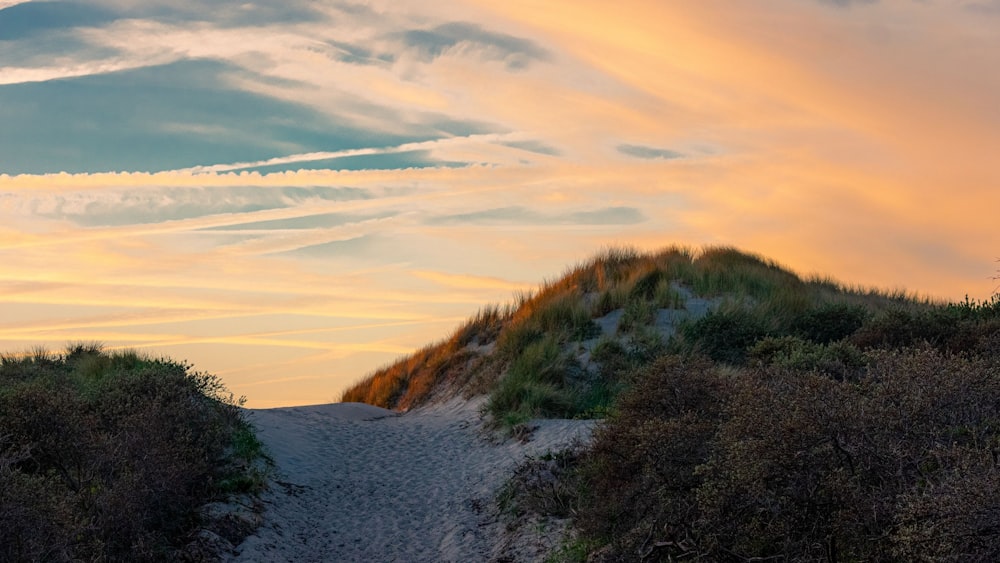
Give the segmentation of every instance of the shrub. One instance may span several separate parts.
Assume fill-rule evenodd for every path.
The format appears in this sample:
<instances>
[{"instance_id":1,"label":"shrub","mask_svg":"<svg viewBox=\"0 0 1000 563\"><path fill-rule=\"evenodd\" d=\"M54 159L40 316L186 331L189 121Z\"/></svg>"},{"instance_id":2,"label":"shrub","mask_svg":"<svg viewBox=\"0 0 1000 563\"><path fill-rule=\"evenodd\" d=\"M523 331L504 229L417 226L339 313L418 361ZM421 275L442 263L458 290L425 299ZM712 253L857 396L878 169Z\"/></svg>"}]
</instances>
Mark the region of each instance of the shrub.
<instances>
[{"instance_id":1,"label":"shrub","mask_svg":"<svg viewBox=\"0 0 1000 563\"><path fill-rule=\"evenodd\" d=\"M863 349L880 348L903 348L926 343L942 351L991 353L993 343L1000 335L1000 315L996 306L965 302L967 303L921 307L898 306L887 309L875 315L850 337L851 342Z\"/></svg>"},{"instance_id":2,"label":"shrub","mask_svg":"<svg viewBox=\"0 0 1000 563\"><path fill-rule=\"evenodd\" d=\"M995 502L1000 486L996 454L1000 445L1000 357L944 353L931 347L869 352L863 358L860 376L840 380L802 367L783 353L823 353L849 346L841 341L824 345L795 338L763 339L754 350L761 360L755 368L724 372L705 360L666 355L639 373L592 444L568 482L579 480L576 523L593 561L671 561L684 559L720 561L775 560L793 561L928 560L993 561L1000 555L1000 513Z\"/></svg>"},{"instance_id":3,"label":"shrub","mask_svg":"<svg viewBox=\"0 0 1000 563\"><path fill-rule=\"evenodd\" d=\"M868 310L861 306L842 303L828 303L815 308L809 309L796 316L791 324L791 332L797 336L821 344L825 344L843 339L860 329L869 315Z\"/></svg>"},{"instance_id":4,"label":"shrub","mask_svg":"<svg viewBox=\"0 0 1000 563\"><path fill-rule=\"evenodd\" d=\"M793 337L767 337L757 342L748 352L751 363L803 372L819 372L840 380L856 380L861 377L865 363L862 352L847 342L835 342L823 345Z\"/></svg>"},{"instance_id":5,"label":"shrub","mask_svg":"<svg viewBox=\"0 0 1000 563\"><path fill-rule=\"evenodd\" d=\"M1000 496L1000 482L995 455L981 449L959 448L945 448L935 453L945 460L946 470L923 486L907 492L899 498L896 526L892 534L893 554L898 560L915 561L949 561L956 560L987 563L1000 560L1000 506L997 501Z\"/></svg>"},{"instance_id":6,"label":"shrub","mask_svg":"<svg viewBox=\"0 0 1000 563\"><path fill-rule=\"evenodd\" d=\"M748 349L759 340L774 334L773 330L760 314L743 308L737 308L726 311L715 311L696 321L681 325L680 333L689 348L706 355L715 361L738 365L745 361Z\"/></svg>"},{"instance_id":7,"label":"shrub","mask_svg":"<svg viewBox=\"0 0 1000 563\"><path fill-rule=\"evenodd\" d=\"M92 560L111 561L176 559L188 533L196 523L196 508L227 492L221 484L244 478L246 491L252 484L251 456L260 456L260 448L238 448L238 439L247 442L253 435L233 399L216 377L191 371L188 365L146 358L133 353L105 355L97 347L72 346L64 356L34 354L18 362L5 362L0 371L0 560ZM252 481L261 486L263 478Z\"/></svg>"},{"instance_id":8,"label":"shrub","mask_svg":"<svg viewBox=\"0 0 1000 563\"><path fill-rule=\"evenodd\" d=\"M610 546L603 555L610 560L642 560L653 544L685 538L698 511L692 493L702 481L695 469L707 460L729 384L711 363L702 359L670 356L659 359L641 373L633 387L622 395L617 412L595 434L593 445L584 458L580 472L584 484L576 523L584 536ZM665 549L661 555L683 555L684 550L675 543L674 547Z\"/></svg>"},{"instance_id":9,"label":"shrub","mask_svg":"<svg viewBox=\"0 0 1000 563\"><path fill-rule=\"evenodd\" d=\"M738 559L771 557L787 560L868 560L866 537L858 537L856 530L846 537L842 534L841 512L846 509L862 512L871 506L860 499L846 482L851 478L850 455L846 453L842 431L847 389L825 377L779 371L747 372L737 380L732 398L727 406L726 421L721 425L712 458L701 470L704 481L696 491L699 506L698 533L701 549L711 553L731 553Z\"/></svg>"},{"instance_id":10,"label":"shrub","mask_svg":"<svg viewBox=\"0 0 1000 563\"><path fill-rule=\"evenodd\" d=\"M987 510L990 501L977 500L976 491L996 490L994 450L1000 442L997 426L1000 403L1000 371L997 360L950 355L929 348L877 353L868 358L868 375L858 384L837 382L823 377L775 369L747 373L737 384L711 460L702 470L705 481L697 493L703 511L700 522L706 549L746 557L778 557L788 560L883 560L904 554L937 560L936 553L947 558L980 557L988 561L991 550L981 547L997 538L1000 512ZM951 539L940 535L947 529L959 534ZM959 505L973 512L960 515Z\"/></svg>"}]
</instances>

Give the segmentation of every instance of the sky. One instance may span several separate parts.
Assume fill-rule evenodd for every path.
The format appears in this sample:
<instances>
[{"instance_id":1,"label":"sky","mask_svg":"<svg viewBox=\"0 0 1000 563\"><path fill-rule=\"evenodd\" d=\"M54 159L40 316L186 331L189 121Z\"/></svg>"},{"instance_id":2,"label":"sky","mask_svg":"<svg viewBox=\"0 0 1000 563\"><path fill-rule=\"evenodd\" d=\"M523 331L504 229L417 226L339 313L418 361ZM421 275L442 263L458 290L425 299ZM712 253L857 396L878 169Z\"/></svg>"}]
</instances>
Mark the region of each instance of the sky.
<instances>
[{"instance_id":1,"label":"sky","mask_svg":"<svg viewBox=\"0 0 1000 563\"><path fill-rule=\"evenodd\" d=\"M731 245L767 256L804 275L820 274L849 284L907 290L942 299L988 298L996 287L1000 186L1000 0L821 0L527 1L158 0L0 1L0 350L61 349L69 342L97 342L185 360L219 377L252 408L323 403L372 370L448 334L486 303L504 302L612 245L655 250L671 245Z\"/></svg>"}]
</instances>

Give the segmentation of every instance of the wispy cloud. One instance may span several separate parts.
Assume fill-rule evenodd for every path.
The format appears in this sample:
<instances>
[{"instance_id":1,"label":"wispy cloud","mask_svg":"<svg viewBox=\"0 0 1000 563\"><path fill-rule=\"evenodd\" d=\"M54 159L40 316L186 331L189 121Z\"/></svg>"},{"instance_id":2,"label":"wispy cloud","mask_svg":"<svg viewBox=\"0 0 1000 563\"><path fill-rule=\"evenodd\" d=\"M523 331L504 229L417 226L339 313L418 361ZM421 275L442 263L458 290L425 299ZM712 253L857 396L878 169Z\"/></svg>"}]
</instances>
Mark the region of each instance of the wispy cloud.
<instances>
[{"instance_id":1,"label":"wispy cloud","mask_svg":"<svg viewBox=\"0 0 1000 563\"><path fill-rule=\"evenodd\" d=\"M636 158L643 159L671 159L682 158L684 154L671 150L641 145L625 144L621 144L616 147L619 153Z\"/></svg>"},{"instance_id":2,"label":"wispy cloud","mask_svg":"<svg viewBox=\"0 0 1000 563\"><path fill-rule=\"evenodd\" d=\"M414 276L434 282L450 288L503 290L516 291L530 289L537 285L537 282L528 283L524 282L515 282L494 277L478 276L463 274L453 274L441 272L417 270L413 272Z\"/></svg>"},{"instance_id":3,"label":"wispy cloud","mask_svg":"<svg viewBox=\"0 0 1000 563\"><path fill-rule=\"evenodd\" d=\"M487 60L499 60L510 70L524 69L534 61L546 61L549 57L547 50L527 39L507 34L488 31L479 25L467 22L451 22L428 29L413 29L393 34L425 61L430 61L448 54L469 54Z\"/></svg>"},{"instance_id":4,"label":"wispy cloud","mask_svg":"<svg viewBox=\"0 0 1000 563\"><path fill-rule=\"evenodd\" d=\"M541 213L519 206L511 206L458 214L428 217L427 222L433 225L462 224L528 224L537 226L559 224L600 225L629 225L642 222L646 219L638 209L630 207L613 207L581 211L558 213Z\"/></svg>"},{"instance_id":5,"label":"wispy cloud","mask_svg":"<svg viewBox=\"0 0 1000 563\"><path fill-rule=\"evenodd\" d=\"M324 161L358 156L391 154L425 150L436 150L445 149L449 146L462 145L477 141L490 142L496 142L502 139L501 135L490 134L486 135L471 135L459 138L437 139L429 141L406 143L396 146L380 148L366 148L354 149L332 152L317 152L292 155L251 162L199 166L178 170L181 173L224 172L247 169L269 167L280 165L304 163L318 161Z\"/></svg>"}]
</instances>

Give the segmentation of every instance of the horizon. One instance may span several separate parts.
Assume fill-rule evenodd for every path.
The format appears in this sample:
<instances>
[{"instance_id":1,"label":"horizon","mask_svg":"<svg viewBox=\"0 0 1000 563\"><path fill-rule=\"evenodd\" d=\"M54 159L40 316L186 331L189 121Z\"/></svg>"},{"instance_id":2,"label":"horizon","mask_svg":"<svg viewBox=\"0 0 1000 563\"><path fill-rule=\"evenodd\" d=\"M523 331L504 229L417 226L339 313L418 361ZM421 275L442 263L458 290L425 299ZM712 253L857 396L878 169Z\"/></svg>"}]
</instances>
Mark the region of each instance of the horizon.
<instances>
[{"instance_id":1,"label":"horizon","mask_svg":"<svg viewBox=\"0 0 1000 563\"><path fill-rule=\"evenodd\" d=\"M11 352L88 340L172 357L219 376L254 408L335 402L341 390L382 365L447 336L475 311L548 281L611 245L654 251L670 245L730 245L774 260L801 275L827 276L849 285L902 290L943 300L988 299L997 289L996 209L1000 208L1000 173L993 164L1000 137L1000 0L771 0L746 6L711 0L609 5L598 2L495 3L473 0L398 5L384 1L178 2L0 0L0 318L0 350Z\"/></svg>"}]
</instances>

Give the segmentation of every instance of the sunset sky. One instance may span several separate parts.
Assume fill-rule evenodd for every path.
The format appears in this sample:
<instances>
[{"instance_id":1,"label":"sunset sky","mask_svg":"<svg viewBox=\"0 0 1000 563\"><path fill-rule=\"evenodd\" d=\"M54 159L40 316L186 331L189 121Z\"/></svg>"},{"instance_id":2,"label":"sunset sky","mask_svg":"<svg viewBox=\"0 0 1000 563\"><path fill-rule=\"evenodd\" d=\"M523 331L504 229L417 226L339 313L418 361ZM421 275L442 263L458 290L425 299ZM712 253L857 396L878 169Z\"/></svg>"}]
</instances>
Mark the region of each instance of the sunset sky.
<instances>
[{"instance_id":1,"label":"sunset sky","mask_svg":"<svg viewBox=\"0 0 1000 563\"><path fill-rule=\"evenodd\" d=\"M803 274L824 274L847 283L908 290L943 299L986 298L994 291L1000 239L1000 0L812 0L540 1L142 0L34 1L0 0L0 350L18 352L40 344L58 350L70 341L99 341L190 361L197 369L217 374L253 407L330 402L347 384L399 356L445 336L483 304L502 301L613 244L652 250L675 244L728 244L772 258Z\"/></svg>"}]
</instances>

